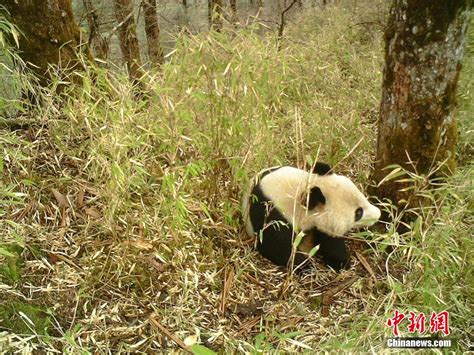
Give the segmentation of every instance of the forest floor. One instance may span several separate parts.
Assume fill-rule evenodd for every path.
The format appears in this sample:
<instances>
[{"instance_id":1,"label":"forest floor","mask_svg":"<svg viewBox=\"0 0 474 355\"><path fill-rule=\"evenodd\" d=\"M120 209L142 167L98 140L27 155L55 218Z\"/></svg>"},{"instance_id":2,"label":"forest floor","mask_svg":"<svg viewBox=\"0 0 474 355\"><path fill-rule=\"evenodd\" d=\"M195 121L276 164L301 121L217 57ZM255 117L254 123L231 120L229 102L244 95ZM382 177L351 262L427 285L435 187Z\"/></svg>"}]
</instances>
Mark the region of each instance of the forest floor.
<instances>
[{"instance_id":1,"label":"forest floor","mask_svg":"<svg viewBox=\"0 0 474 355\"><path fill-rule=\"evenodd\" d=\"M82 86L69 85L62 96L54 95L54 89L40 93L44 104L18 118L29 123L14 130L6 125L0 125L0 351L41 351L83 353L178 351L193 346L193 352L285 352L327 350L382 351L393 330L385 324L395 311L427 315L427 323L432 312L449 311L449 338L457 340L451 350L463 351L472 346L472 308L473 142L474 90L473 35L467 49L459 88L457 116L459 125L458 170L452 178L429 191L424 176L410 176L414 193L423 194L433 202L429 208L414 211L419 217L401 234L396 232L403 214L384 200L379 203L393 218L393 223L347 236L353 250L352 267L338 274L317 262L308 272L293 275L261 258L244 232L240 208L240 194L255 172L272 165L308 166L317 159L336 165L337 172L351 177L362 189L368 185L374 154L383 62L383 31L386 8L368 1L309 10L287 29L279 50L273 33L263 36L253 27L226 32L177 37L176 47L160 73L148 72L144 80L149 91L147 99L138 99L126 76L111 68L89 68L82 76ZM403 336L418 335L407 332L407 318L399 326Z\"/></svg>"}]
</instances>

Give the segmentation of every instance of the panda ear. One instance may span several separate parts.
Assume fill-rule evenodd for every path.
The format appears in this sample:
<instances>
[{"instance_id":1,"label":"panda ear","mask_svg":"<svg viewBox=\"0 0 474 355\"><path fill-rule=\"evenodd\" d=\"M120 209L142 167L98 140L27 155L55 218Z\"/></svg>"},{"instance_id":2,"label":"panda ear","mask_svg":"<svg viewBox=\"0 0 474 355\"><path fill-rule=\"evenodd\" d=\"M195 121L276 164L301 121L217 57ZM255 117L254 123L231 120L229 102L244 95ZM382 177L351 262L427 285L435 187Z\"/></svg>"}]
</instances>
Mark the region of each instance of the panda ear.
<instances>
[{"instance_id":1,"label":"panda ear","mask_svg":"<svg viewBox=\"0 0 474 355\"><path fill-rule=\"evenodd\" d=\"M319 187L316 186L311 188L309 192L309 197L307 193L303 193L302 200L301 202L303 206L307 207L310 211L319 205L323 205L326 203L326 199L321 190Z\"/></svg>"},{"instance_id":2,"label":"panda ear","mask_svg":"<svg viewBox=\"0 0 474 355\"><path fill-rule=\"evenodd\" d=\"M317 162L314 167L312 172L315 174L322 175L328 175L332 174L331 168L328 164L321 162Z\"/></svg>"}]
</instances>

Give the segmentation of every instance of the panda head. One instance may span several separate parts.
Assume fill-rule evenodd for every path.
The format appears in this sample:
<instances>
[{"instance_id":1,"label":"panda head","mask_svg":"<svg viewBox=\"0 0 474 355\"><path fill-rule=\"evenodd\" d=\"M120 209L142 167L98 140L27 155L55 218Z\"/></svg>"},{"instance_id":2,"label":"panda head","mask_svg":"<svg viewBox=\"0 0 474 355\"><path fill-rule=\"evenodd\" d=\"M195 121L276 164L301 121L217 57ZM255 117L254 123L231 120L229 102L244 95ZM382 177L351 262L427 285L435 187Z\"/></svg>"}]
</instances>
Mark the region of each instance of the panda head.
<instances>
[{"instance_id":1,"label":"panda head","mask_svg":"<svg viewBox=\"0 0 474 355\"><path fill-rule=\"evenodd\" d=\"M323 232L333 236L341 236L354 229L371 226L380 218L381 213L379 209L370 203L364 195L351 180L344 176L333 173L328 165L323 163L317 163L299 195L302 214L298 218L298 227L302 230L308 230L315 227Z\"/></svg>"}]
</instances>

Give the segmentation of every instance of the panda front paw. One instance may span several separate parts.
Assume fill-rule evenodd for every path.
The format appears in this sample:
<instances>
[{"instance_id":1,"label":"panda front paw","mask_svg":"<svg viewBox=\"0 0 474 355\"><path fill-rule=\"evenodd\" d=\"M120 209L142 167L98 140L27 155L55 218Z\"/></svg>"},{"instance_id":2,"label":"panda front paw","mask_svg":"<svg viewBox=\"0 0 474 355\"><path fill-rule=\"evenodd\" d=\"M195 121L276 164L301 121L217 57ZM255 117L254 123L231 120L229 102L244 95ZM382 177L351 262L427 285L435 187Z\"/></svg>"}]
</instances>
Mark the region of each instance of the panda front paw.
<instances>
[{"instance_id":1,"label":"panda front paw","mask_svg":"<svg viewBox=\"0 0 474 355\"><path fill-rule=\"evenodd\" d=\"M339 259L323 257L323 260L327 266L331 267L333 269L337 272L338 272L342 269L349 269L351 265L350 257L343 259Z\"/></svg>"}]
</instances>

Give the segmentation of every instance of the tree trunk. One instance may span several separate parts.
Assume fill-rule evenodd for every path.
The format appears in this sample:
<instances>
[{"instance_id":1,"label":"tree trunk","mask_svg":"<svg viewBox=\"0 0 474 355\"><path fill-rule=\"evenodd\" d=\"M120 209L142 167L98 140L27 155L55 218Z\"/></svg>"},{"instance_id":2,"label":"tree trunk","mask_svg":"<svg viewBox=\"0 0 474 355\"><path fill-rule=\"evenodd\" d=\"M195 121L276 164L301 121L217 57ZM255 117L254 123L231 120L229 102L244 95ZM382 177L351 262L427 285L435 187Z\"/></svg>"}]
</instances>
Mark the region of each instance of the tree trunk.
<instances>
[{"instance_id":1,"label":"tree trunk","mask_svg":"<svg viewBox=\"0 0 474 355\"><path fill-rule=\"evenodd\" d=\"M212 29L212 18L213 20L212 12L213 4L213 0L208 0L208 19L209 29Z\"/></svg>"},{"instance_id":2,"label":"tree trunk","mask_svg":"<svg viewBox=\"0 0 474 355\"><path fill-rule=\"evenodd\" d=\"M88 45L94 49L94 53L97 58L104 59L108 57L109 50L109 46L107 41L101 34L98 20L98 16L97 11L93 5L91 0L83 0L83 4L86 11L87 12L86 16L89 27L89 34Z\"/></svg>"},{"instance_id":3,"label":"tree trunk","mask_svg":"<svg viewBox=\"0 0 474 355\"><path fill-rule=\"evenodd\" d=\"M455 166L455 149L457 138L456 122L454 116L455 96L466 39L466 33L469 20L469 0L394 0L390 13L385 34L385 62L374 178L379 183L388 172L382 168L392 164L397 164L410 171L433 178L452 173ZM396 204L401 205L401 200L416 199L407 192L399 191L408 185L390 180L380 186L378 192L379 198L387 198ZM432 173L440 164L444 164L436 173Z\"/></svg>"},{"instance_id":4,"label":"tree trunk","mask_svg":"<svg viewBox=\"0 0 474 355\"><path fill-rule=\"evenodd\" d=\"M233 23L237 23L238 21L237 11L237 7L236 0L230 0L230 6L231 10L232 20Z\"/></svg>"},{"instance_id":5,"label":"tree trunk","mask_svg":"<svg viewBox=\"0 0 474 355\"><path fill-rule=\"evenodd\" d=\"M164 59L163 54L160 43L160 31L158 23L156 4L156 0L144 0L143 3L145 26L145 30L147 39L148 53L150 61L158 64L159 65L163 64Z\"/></svg>"},{"instance_id":6,"label":"tree trunk","mask_svg":"<svg viewBox=\"0 0 474 355\"><path fill-rule=\"evenodd\" d=\"M278 29L277 37L278 43L278 48L280 51L280 46L281 40L283 37L283 35L286 24L285 14L289 11L290 11L293 6L297 3L297 0L291 0L293 1L289 4L291 5L286 6L286 0L285 3L286 8L282 11L280 15L281 19Z\"/></svg>"},{"instance_id":7,"label":"tree trunk","mask_svg":"<svg viewBox=\"0 0 474 355\"><path fill-rule=\"evenodd\" d=\"M221 32L223 25L222 17L223 5L222 0L208 0L208 17L210 29L219 32Z\"/></svg>"},{"instance_id":8,"label":"tree trunk","mask_svg":"<svg viewBox=\"0 0 474 355\"><path fill-rule=\"evenodd\" d=\"M38 76L40 85L44 86L48 85L50 77L47 71L49 65L56 65L61 68L70 70L81 68L82 64L77 55L77 51L83 51L90 59L90 53L82 38L81 33L74 19L70 0L27 1L3 0L2 4L11 15L12 22L16 24L22 33L19 42L21 57Z\"/></svg>"},{"instance_id":9,"label":"tree trunk","mask_svg":"<svg viewBox=\"0 0 474 355\"><path fill-rule=\"evenodd\" d=\"M114 0L116 18L119 25L119 32L120 46L123 57L128 69L131 81L135 84L138 84L142 75L140 53L138 39L136 33L136 29L135 20L133 14L133 5L132 0Z\"/></svg>"}]
</instances>

